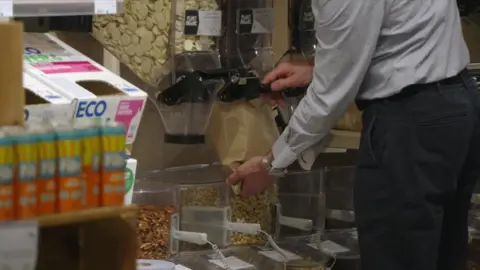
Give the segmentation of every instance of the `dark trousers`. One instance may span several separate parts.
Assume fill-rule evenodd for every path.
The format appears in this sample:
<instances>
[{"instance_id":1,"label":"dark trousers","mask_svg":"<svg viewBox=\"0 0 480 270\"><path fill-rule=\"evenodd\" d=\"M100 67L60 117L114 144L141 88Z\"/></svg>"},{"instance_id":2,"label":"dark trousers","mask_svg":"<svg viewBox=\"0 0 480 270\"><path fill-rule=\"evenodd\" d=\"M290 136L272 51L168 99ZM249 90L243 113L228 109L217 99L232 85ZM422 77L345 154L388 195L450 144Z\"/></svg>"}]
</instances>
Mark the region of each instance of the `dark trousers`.
<instances>
[{"instance_id":1,"label":"dark trousers","mask_svg":"<svg viewBox=\"0 0 480 270\"><path fill-rule=\"evenodd\" d=\"M465 270L468 236L468 210L475 183L480 175L480 95L472 78L465 72L458 83L417 86L423 88L413 94L389 99L368 102L363 114L364 127L362 133L354 192L356 215L362 264L362 270Z\"/></svg>"}]
</instances>

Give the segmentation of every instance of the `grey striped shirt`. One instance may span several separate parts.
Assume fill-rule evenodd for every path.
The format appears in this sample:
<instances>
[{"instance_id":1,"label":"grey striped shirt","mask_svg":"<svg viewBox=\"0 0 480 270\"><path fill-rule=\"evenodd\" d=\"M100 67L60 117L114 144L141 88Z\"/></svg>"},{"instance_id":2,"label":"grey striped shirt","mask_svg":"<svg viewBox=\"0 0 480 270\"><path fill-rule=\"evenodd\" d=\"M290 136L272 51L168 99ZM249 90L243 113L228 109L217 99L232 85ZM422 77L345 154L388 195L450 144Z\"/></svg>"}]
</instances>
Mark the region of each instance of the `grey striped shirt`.
<instances>
[{"instance_id":1,"label":"grey striped shirt","mask_svg":"<svg viewBox=\"0 0 480 270\"><path fill-rule=\"evenodd\" d=\"M295 161L300 155L314 156L321 148L321 143L334 125L355 99L370 99L387 97L397 93L410 84L433 82L456 75L469 64L469 53L462 34L460 18L456 0L311 0L316 22L316 33L318 44L316 51L313 81L286 128L273 147L274 161L273 168L285 168Z\"/></svg>"}]
</instances>

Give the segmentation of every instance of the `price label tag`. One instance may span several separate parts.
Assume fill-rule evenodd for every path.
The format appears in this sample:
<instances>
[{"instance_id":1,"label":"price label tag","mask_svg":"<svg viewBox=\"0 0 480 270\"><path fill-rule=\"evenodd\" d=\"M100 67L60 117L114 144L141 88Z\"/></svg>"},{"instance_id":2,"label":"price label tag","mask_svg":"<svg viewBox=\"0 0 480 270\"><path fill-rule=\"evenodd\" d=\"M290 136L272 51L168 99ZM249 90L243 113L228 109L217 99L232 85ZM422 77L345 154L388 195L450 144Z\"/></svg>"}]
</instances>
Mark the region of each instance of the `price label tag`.
<instances>
[{"instance_id":1,"label":"price label tag","mask_svg":"<svg viewBox=\"0 0 480 270\"><path fill-rule=\"evenodd\" d=\"M222 16L222 11L218 11L214 10L210 11L198 10L185 10L184 33L185 35L206 36L221 36Z\"/></svg>"},{"instance_id":2,"label":"price label tag","mask_svg":"<svg viewBox=\"0 0 480 270\"><path fill-rule=\"evenodd\" d=\"M261 251L258 253L269 258L275 261L280 262L296 260L298 260L302 258L296 254L283 250L282 249L283 254L282 255L279 251L273 250L269 251Z\"/></svg>"},{"instance_id":3,"label":"price label tag","mask_svg":"<svg viewBox=\"0 0 480 270\"><path fill-rule=\"evenodd\" d=\"M273 8L258 8L254 9L240 9L238 15L237 19L238 25L238 33L243 34L268 34L272 33L274 24L274 12Z\"/></svg>"},{"instance_id":4,"label":"price label tag","mask_svg":"<svg viewBox=\"0 0 480 270\"><path fill-rule=\"evenodd\" d=\"M223 269L228 269L225 265L225 263L233 270L243 269L254 268L254 266L236 257L232 256L225 258L225 262L222 260L217 259L213 260L209 260L210 263L214 264Z\"/></svg>"},{"instance_id":5,"label":"price label tag","mask_svg":"<svg viewBox=\"0 0 480 270\"><path fill-rule=\"evenodd\" d=\"M19 222L14 222L2 224L0 226L0 270L34 270L36 266L38 243L38 223L35 221L21 221Z\"/></svg>"},{"instance_id":6,"label":"price label tag","mask_svg":"<svg viewBox=\"0 0 480 270\"><path fill-rule=\"evenodd\" d=\"M115 14L117 13L117 1L115 0L95 0L94 5L95 11L94 9L94 14L100 15Z\"/></svg>"},{"instance_id":7,"label":"price label tag","mask_svg":"<svg viewBox=\"0 0 480 270\"><path fill-rule=\"evenodd\" d=\"M11 0L0 0L0 17L13 17L13 1Z\"/></svg>"}]
</instances>

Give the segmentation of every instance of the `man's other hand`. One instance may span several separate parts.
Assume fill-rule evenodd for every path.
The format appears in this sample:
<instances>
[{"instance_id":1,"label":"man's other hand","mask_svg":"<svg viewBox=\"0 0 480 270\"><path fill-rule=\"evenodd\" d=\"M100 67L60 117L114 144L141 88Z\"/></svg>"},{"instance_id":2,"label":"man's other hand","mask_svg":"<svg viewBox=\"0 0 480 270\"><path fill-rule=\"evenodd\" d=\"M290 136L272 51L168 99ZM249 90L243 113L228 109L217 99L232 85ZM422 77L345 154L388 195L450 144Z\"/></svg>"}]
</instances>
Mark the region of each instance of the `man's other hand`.
<instances>
[{"instance_id":1,"label":"man's other hand","mask_svg":"<svg viewBox=\"0 0 480 270\"><path fill-rule=\"evenodd\" d=\"M241 182L242 188L241 195L246 196L251 196L256 195L264 191L273 185L274 182L272 177L268 173L263 163L263 156L258 156L252 158L237 168L227 179L227 183L231 185L237 184Z\"/></svg>"},{"instance_id":2,"label":"man's other hand","mask_svg":"<svg viewBox=\"0 0 480 270\"><path fill-rule=\"evenodd\" d=\"M313 75L313 66L306 61L304 62L284 62L280 64L264 77L262 84L271 84L271 89L274 91L278 91L289 88L302 87L308 86L311 83Z\"/></svg>"}]
</instances>

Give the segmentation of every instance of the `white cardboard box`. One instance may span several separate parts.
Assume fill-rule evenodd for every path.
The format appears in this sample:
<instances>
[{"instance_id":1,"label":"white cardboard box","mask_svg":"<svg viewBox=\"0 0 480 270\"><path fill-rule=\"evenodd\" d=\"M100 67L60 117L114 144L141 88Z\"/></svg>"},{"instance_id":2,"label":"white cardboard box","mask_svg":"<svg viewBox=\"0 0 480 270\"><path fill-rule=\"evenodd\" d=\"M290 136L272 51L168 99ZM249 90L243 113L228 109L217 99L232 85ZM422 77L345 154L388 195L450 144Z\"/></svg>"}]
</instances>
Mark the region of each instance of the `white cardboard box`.
<instances>
[{"instance_id":1,"label":"white cardboard box","mask_svg":"<svg viewBox=\"0 0 480 270\"><path fill-rule=\"evenodd\" d=\"M72 102L74 109L74 119L91 118L99 118L105 121L116 121L124 124L127 132L127 144L132 144L136 136L147 98L147 94L138 88L77 51L51 34L28 33L24 35L24 68L28 74L33 76L56 91L61 95Z\"/></svg>"},{"instance_id":2,"label":"white cardboard box","mask_svg":"<svg viewBox=\"0 0 480 270\"><path fill-rule=\"evenodd\" d=\"M26 123L32 123L50 119L65 120L71 119L73 114L73 107L70 101L52 89L30 75L23 73L23 83L26 99L26 105L24 110L25 120Z\"/></svg>"}]
</instances>

